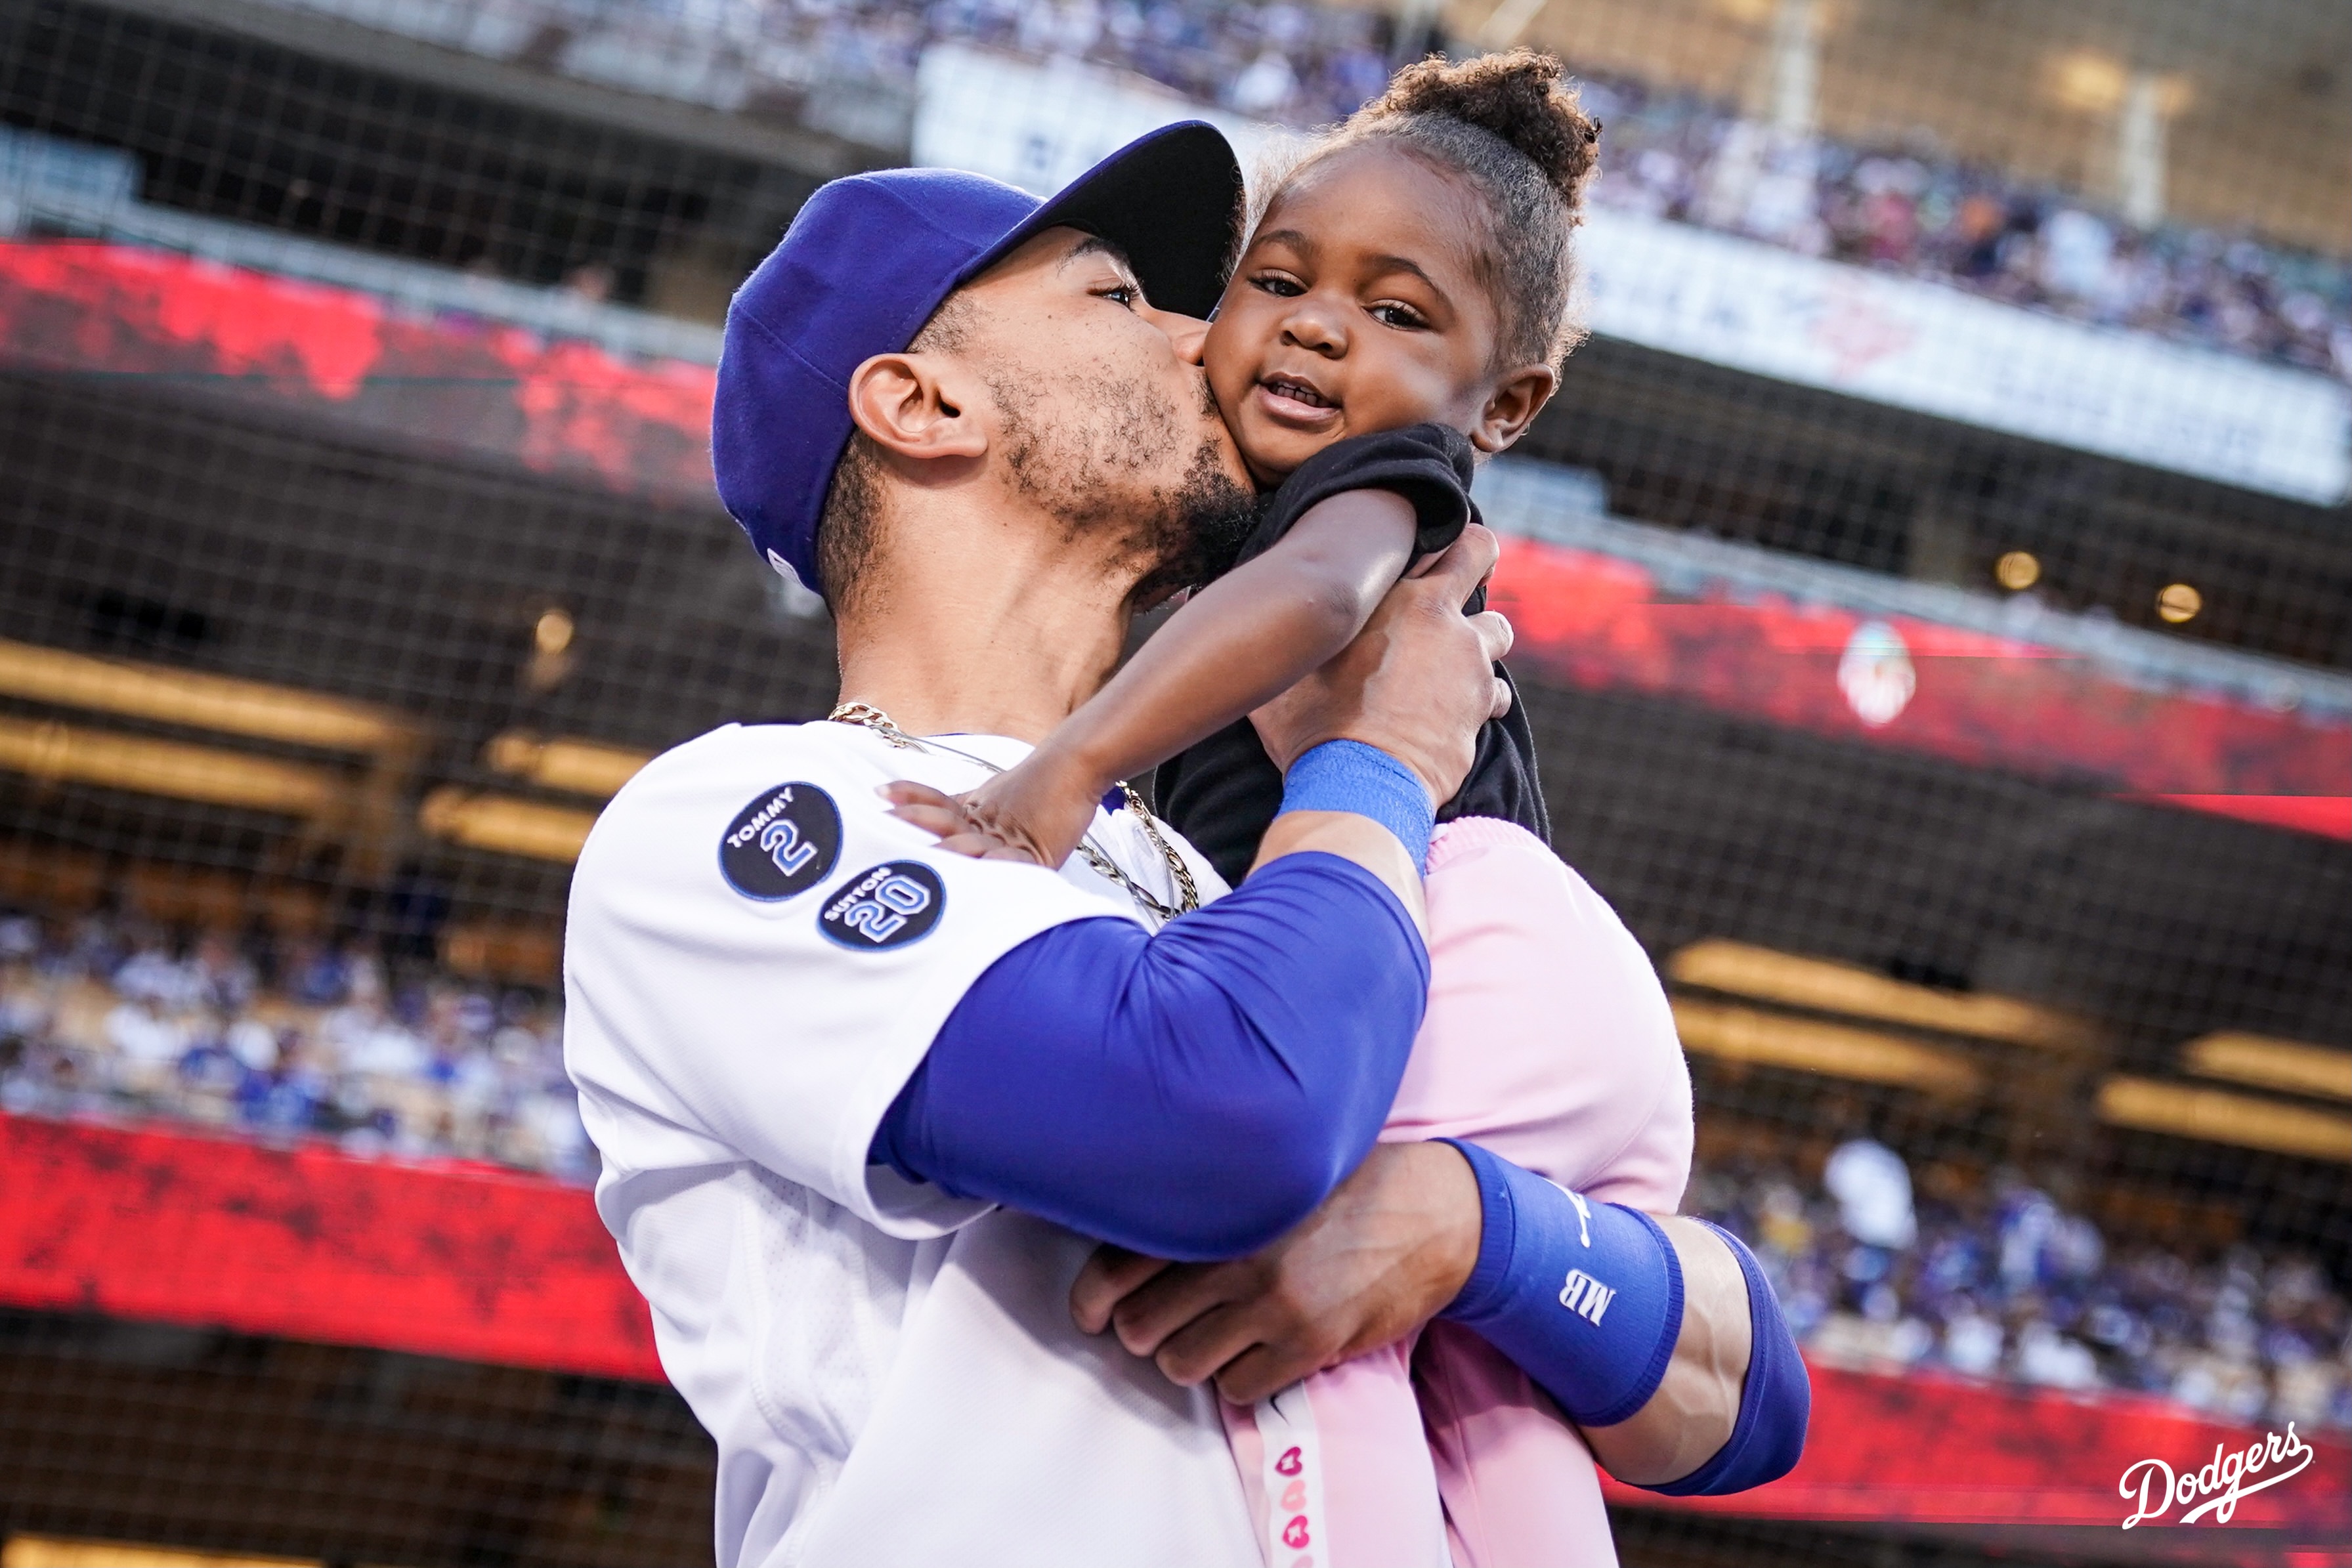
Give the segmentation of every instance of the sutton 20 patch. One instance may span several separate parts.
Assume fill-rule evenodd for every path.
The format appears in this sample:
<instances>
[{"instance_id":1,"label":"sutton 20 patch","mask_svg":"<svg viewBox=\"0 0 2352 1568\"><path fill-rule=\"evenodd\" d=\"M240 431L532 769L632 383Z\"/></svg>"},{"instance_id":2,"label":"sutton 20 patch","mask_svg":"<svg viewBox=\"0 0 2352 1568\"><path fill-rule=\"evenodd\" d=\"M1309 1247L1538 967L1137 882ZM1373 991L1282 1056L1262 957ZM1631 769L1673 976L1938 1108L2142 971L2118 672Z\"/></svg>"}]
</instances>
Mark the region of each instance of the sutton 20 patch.
<instances>
[{"instance_id":1,"label":"sutton 20 patch","mask_svg":"<svg viewBox=\"0 0 2352 1568\"><path fill-rule=\"evenodd\" d=\"M938 873L929 866L914 861L880 863L853 879L824 908L819 917L819 930L836 944L856 950L867 951L907 945L931 932L944 910L945 891Z\"/></svg>"}]
</instances>

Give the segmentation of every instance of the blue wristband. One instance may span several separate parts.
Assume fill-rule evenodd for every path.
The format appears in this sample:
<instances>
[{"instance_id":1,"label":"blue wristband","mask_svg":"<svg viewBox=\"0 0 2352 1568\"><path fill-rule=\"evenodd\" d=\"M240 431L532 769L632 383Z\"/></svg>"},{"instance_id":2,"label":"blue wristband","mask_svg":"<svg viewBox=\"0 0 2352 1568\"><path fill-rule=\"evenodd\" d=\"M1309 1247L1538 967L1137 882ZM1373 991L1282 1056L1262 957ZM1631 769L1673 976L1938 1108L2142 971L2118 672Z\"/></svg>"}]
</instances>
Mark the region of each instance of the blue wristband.
<instances>
[{"instance_id":1,"label":"blue wristband","mask_svg":"<svg viewBox=\"0 0 2352 1568\"><path fill-rule=\"evenodd\" d=\"M1344 811L1367 816L1390 830L1412 854L1417 868L1424 870L1435 818L1434 806L1418 776L1396 758L1361 742L1341 739L1318 744L1297 758L1285 777L1284 796L1277 814L1298 810Z\"/></svg>"},{"instance_id":2,"label":"blue wristband","mask_svg":"<svg viewBox=\"0 0 2352 1568\"><path fill-rule=\"evenodd\" d=\"M1656 1221L1636 1210L1573 1195L1473 1144L1447 1138L1474 1167L1482 1205L1481 1247L1469 1281L1443 1315L1477 1332L1555 1398L1572 1421L1602 1427L1628 1418L1646 1404L1659 1387L1681 1332L1684 1281L1674 1248Z\"/></svg>"}]
</instances>

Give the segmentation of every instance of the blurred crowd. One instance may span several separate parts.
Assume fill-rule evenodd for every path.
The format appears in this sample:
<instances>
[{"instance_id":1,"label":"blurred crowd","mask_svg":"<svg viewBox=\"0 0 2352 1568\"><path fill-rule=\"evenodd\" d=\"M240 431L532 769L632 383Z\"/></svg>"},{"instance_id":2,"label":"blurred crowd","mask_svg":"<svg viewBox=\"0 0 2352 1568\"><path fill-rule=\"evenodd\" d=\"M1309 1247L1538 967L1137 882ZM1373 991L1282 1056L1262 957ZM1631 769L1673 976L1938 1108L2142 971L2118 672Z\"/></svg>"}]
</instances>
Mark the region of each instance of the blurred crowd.
<instances>
[{"instance_id":1,"label":"blurred crowd","mask_svg":"<svg viewBox=\"0 0 2352 1568\"><path fill-rule=\"evenodd\" d=\"M1793 1331L1817 1361L1886 1370L1923 1367L2072 1390L2117 1389L2157 1395L2237 1421L2352 1430L2352 1307L2311 1259L2241 1245L2200 1259L2158 1245L2110 1246L2096 1224L2011 1171L1973 1181L1945 1167L1916 1197L1907 1163L1887 1146L1863 1137L1843 1145L1830 1156L1818 1186L1802 1183L1786 1166L1735 1161L1697 1172L1685 1207L1718 1222L1751 1244L1773 1281Z\"/></svg>"},{"instance_id":2,"label":"blurred crowd","mask_svg":"<svg viewBox=\"0 0 2352 1568\"><path fill-rule=\"evenodd\" d=\"M1214 104L1256 120L1306 127L1335 122L1382 90L1389 76L1390 18L1380 11L1243 0L935 0L920 14L926 38L970 41L1040 57L1075 57L1139 73L1202 103Z\"/></svg>"},{"instance_id":3,"label":"blurred crowd","mask_svg":"<svg viewBox=\"0 0 2352 1568\"><path fill-rule=\"evenodd\" d=\"M1388 74L1391 22L1381 11L1255 0L276 0L614 85L696 100L731 112L792 116L817 99L832 109L845 93L905 98L925 47L947 39L996 47L1036 58L1079 59L1142 75L1200 102L1221 105L1254 118L1307 127L1339 119L1381 89Z\"/></svg>"},{"instance_id":4,"label":"blurred crowd","mask_svg":"<svg viewBox=\"0 0 2352 1568\"><path fill-rule=\"evenodd\" d=\"M328 1137L356 1155L478 1159L585 1182L598 1170L561 1061L561 1008L544 997L441 978L393 984L366 944L280 944L259 932L241 940L223 932L175 933L145 920L94 915L67 923L0 914L0 1110L34 1115L173 1118L268 1138Z\"/></svg>"},{"instance_id":5,"label":"blurred crowd","mask_svg":"<svg viewBox=\"0 0 2352 1568\"><path fill-rule=\"evenodd\" d=\"M1738 233L1805 253L1932 279L2017 305L2352 377L2352 270L2340 261L2179 225L2142 231L2059 191L2025 184L1927 149L1870 149L1779 132L1695 93L1654 91L1629 78L1584 75L1586 103L1606 125L1597 204ZM1382 89L1396 45L1390 16L1379 10L1252 0L283 0L635 89L708 101L721 109L867 124L856 99L909 95L920 55L934 41L957 40L1126 69L1245 116L1302 127L1335 121Z\"/></svg>"},{"instance_id":6,"label":"blurred crowd","mask_svg":"<svg viewBox=\"0 0 2352 1568\"><path fill-rule=\"evenodd\" d=\"M1806 254L1938 281L2012 304L2352 378L2352 269L2340 261L2179 225L2141 231L2058 191L2021 184L1989 169L1916 150L1874 150L1780 133L1694 94L1657 92L1623 78L1586 77L1582 100L1606 126L1595 204L1740 234Z\"/></svg>"}]
</instances>

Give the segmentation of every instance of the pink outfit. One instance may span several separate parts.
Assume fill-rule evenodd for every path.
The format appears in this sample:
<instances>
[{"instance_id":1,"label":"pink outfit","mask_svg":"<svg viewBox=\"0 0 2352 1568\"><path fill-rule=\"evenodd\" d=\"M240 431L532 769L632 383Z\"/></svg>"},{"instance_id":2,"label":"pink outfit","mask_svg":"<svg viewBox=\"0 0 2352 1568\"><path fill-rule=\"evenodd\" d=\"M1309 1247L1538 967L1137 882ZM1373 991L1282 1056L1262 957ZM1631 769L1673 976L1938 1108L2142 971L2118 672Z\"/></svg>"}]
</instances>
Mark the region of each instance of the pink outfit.
<instances>
[{"instance_id":1,"label":"pink outfit","mask_svg":"<svg viewBox=\"0 0 2352 1568\"><path fill-rule=\"evenodd\" d=\"M1425 877L1433 977L1427 1011L1381 1141L1465 1137L1569 1189L1652 1212L1675 1212L1687 1179L1694 1139L1690 1082L1669 1007L1648 957L1605 902L1528 831L1500 820L1463 819L1438 830ZM1255 1408L1225 1406L1226 1424L1271 1568L1587 1568L1616 1562L1593 1458L1579 1433L1517 1368L1468 1331L1440 1320L1417 1338L1320 1373Z\"/></svg>"}]
</instances>

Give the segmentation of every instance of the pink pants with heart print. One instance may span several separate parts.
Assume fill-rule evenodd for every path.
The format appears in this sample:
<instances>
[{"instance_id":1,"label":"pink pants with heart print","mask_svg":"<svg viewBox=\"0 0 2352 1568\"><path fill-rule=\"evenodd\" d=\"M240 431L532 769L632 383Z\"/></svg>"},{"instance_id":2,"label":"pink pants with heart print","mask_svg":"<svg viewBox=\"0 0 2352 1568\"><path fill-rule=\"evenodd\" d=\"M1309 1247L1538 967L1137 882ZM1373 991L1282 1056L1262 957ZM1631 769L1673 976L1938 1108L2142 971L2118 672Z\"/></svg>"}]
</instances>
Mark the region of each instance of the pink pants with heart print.
<instances>
[{"instance_id":1,"label":"pink pants with heart print","mask_svg":"<svg viewBox=\"0 0 2352 1568\"><path fill-rule=\"evenodd\" d=\"M1529 832L1499 820L1462 819L1437 831L1425 873L1432 977L1428 1009L1381 1141L1465 1137L1573 1191L1661 1214L1675 1210L1687 1179L1694 1136L1690 1082L1666 1000L1648 957L1603 900ZM1417 1336L1314 1375L1255 1407L1224 1405L1225 1424L1270 1568L1588 1568L1616 1563L1594 1460L1580 1434L1523 1373L1470 1332L1441 1320Z\"/></svg>"}]
</instances>

